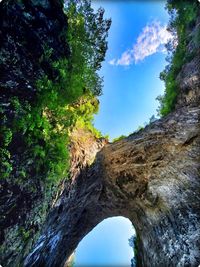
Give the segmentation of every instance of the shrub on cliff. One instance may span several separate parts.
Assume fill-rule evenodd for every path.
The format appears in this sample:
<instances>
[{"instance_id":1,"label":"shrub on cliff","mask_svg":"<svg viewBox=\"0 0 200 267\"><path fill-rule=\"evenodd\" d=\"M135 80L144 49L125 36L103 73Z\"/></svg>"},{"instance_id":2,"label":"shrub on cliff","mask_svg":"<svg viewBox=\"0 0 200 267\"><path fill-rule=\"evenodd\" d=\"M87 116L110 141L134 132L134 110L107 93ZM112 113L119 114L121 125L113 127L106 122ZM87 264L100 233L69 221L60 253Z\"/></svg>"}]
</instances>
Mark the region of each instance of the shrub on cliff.
<instances>
[{"instance_id":1,"label":"shrub on cliff","mask_svg":"<svg viewBox=\"0 0 200 267\"><path fill-rule=\"evenodd\" d=\"M192 56L187 54L187 46L190 40L190 36L188 36L188 30L193 27L197 17L198 13L198 7L199 3L196 1L190 1L186 0L182 1L174 0L169 0L167 4L167 8L169 12L170 16L170 20L168 28L174 36L174 40L167 45L168 53L167 59L169 63L166 67L163 72L160 73L160 79L164 81L165 85L165 91L164 95L157 98L160 102L159 113L161 116L165 116L174 109L178 92L178 86L176 80L177 76L181 69L183 65L189 60L191 60Z\"/></svg>"},{"instance_id":2,"label":"shrub on cliff","mask_svg":"<svg viewBox=\"0 0 200 267\"><path fill-rule=\"evenodd\" d=\"M37 62L38 68L43 68L44 72L42 76L35 82L35 100L29 101L22 97L14 96L10 99L11 106L13 110L12 122L9 126L5 124L1 130L3 143L1 145L0 154L2 159L0 171L1 177L8 178L12 174L16 177L16 173L24 173L23 177L19 178L17 182L21 183L24 178L39 177L43 177L44 181L59 182L62 178L67 177L69 168L69 154L68 150L70 129L78 123L92 131L98 136L99 134L92 125L93 114L97 112L98 102L95 97L101 94L102 86L102 79L97 72L101 68L101 63L104 59L107 48L107 42L106 40L111 21L104 19L104 9L99 9L96 14L91 7L90 1L68 1L64 10L67 20L67 25L58 33L60 40L65 40L64 46L68 45L69 54L59 58L56 55L55 47L51 47L51 42L44 43L42 47L43 52ZM15 163L14 172L12 164L13 160L12 149L13 136L18 136L19 140L24 141L17 147L13 147L14 153L18 149L23 157L22 162ZM3 108L2 113L6 121L6 114Z\"/></svg>"}]
</instances>

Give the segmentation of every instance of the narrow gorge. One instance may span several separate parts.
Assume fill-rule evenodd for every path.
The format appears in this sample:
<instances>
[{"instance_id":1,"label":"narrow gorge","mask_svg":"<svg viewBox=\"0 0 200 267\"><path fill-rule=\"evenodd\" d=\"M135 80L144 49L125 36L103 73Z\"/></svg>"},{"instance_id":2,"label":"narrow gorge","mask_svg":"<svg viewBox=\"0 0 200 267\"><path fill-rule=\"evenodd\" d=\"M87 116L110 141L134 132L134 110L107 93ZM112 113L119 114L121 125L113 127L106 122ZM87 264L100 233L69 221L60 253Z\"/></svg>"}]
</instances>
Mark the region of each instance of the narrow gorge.
<instances>
[{"instance_id":1,"label":"narrow gorge","mask_svg":"<svg viewBox=\"0 0 200 267\"><path fill-rule=\"evenodd\" d=\"M175 108L168 114L127 137L112 143L103 137L98 138L90 131L82 129L74 129L71 134L70 145L70 179L63 179L55 186L51 185L47 192L43 176L36 172L31 161L26 153L26 149L23 132L15 132L13 140L10 144L10 151L12 151L13 171L8 177L2 178L0 187L1 223L2 228L1 239L0 264L4 267L20 266L33 267L44 267L67 266L67 261L80 242L98 223L107 218L115 216L124 216L132 222L137 234L137 266L146 267L187 267L198 267L200 263L200 47L193 37L199 31L200 25L199 8L198 17L188 33L191 37L187 47L187 52L192 56L183 65L177 76L178 92ZM0 86L1 90L2 116L6 114L6 122L1 119L10 129L16 112L10 98L15 96L34 105L36 99L35 81L45 74L54 77L50 66L44 56L45 47L51 47L53 52L50 56L53 61L70 55L69 46L61 33L68 28L67 18L63 11L63 2L58 0L24 1L9 0L0 2L1 30L0 34L1 44L1 79ZM29 179L21 178L18 168L19 162L24 162L23 169L29 169L28 173Z\"/></svg>"}]
</instances>

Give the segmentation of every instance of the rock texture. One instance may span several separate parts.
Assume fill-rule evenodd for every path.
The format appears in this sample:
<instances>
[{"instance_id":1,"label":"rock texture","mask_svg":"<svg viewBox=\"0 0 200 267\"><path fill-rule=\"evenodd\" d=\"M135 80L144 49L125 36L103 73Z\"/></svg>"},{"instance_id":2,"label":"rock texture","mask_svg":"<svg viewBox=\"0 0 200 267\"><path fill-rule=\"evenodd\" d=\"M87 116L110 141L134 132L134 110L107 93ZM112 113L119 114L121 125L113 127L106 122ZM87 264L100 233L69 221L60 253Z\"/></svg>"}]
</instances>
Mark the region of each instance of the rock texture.
<instances>
[{"instance_id":1,"label":"rock texture","mask_svg":"<svg viewBox=\"0 0 200 267\"><path fill-rule=\"evenodd\" d=\"M98 152L92 165L82 168L76 173L72 183L64 191L61 197L49 215L42 234L36 244L34 249L25 260L25 266L29 267L38 266L63 266L82 238L104 219L114 216L123 216L129 218L135 227L138 239L138 266L146 267L151 266L157 267L198 266L200 261L200 210L199 206L200 196L200 123L199 90L200 79L199 70L200 65L198 50L193 59L183 67L177 79L179 83L179 93L176 110L164 118L156 121L140 131L120 141L110 144L106 144L102 150Z\"/></svg>"},{"instance_id":2,"label":"rock texture","mask_svg":"<svg viewBox=\"0 0 200 267\"><path fill-rule=\"evenodd\" d=\"M190 37L190 41L187 48L188 52L188 55L192 55L192 59L187 63L183 66L180 72L177 77L177 81L179 85L178 97L177 99L176 108L178 108L189 105L198 106L200 101L200 81L199 77L200 69L200 44L199 40L200 32L200 16L199 16L196 22L196 24L194 28L191 32L188 33Z\"/></svg>"},{"instance_id":3,"label":"rock texture","mask_svg":"<svg viewBox=\"0 0 200 267\"><path fill-rule=\"evenodd\" d=\"M200 194L200 127L199 86L200 82L199 67L199 53L197 52L192 60L183 67L177 79L179 83L179 95L176 110L168 116L149 125L143 130L133 134L123 140L110 144L106 144L105 140L98 140L82 130L73 132L71 150L71 182L62 183L43 228L42 232L32 251L28 254L32 243L28 245L18 236L20 227L26 222L27 229L33 229L32 238L44 220L37 217L37 206L45 199L41 197L42 190L39 177L33 177L38 189L35 194L31 191L27 191L28 185L17 185L14 181L1 182L1 205L4 215L1 222L3 226L1 258L0 265L7 266L45 267L64 266L67 260L83 237L99 223L106 218L119 215L129 218L135 227L138 238L138 266L147 267L179 267L187 266L197 267L200 262L200 210L199 206ZM0 34L1 42L1 70L4 74L0 84L2 92L1 101L6 109L9 105L9 97L15 95L19 97L23 95L30 101L34 100L35 93L34 81L46 72L51 72L47 63L42 66L38 66L38 60L43 53L46 40L50 40L48 45L58 52L52 55L57 59L68 52L67 44L63 45L62 35L58 37L57 33L67 26L66 19L63 15L61 1L46 0L38 1L10 1L0 3L1 30ZM12 111L9 107L7 110L9 121L12 121ZM15 159L22 160L19 150ZM22 228L22 236L26 236ZM189 49L195 46L191 43ZM11 222L8 218L14 218Z\"/></svg>"},{"instance_id":4,"label":"rock texture","mask_svg":"<svg viewBox=\"0 0 200 267\"><path fill-rule=\"evenodd\" d=\"M136 229L139 240L139 266L197 266L200 260L200 223L200 212L199 208L200 190L199 172L200 168L200 110L198 106L194 108L183 108L164 119L157 121L138 133L132 135L125 139L115 143L106 145L98 154L94 162L90 167L84 168L65 192L50 214L44 230L33 251L26 259L25 266L63 266L68 257L77 246L81 239L96 225L104 219L113 216L124 216L130 219Z\"/></svg>"},{"instance_id":5,"label":"rock texture","mask_svg":"<svg viewBox=\"0 0 200 267\"><path fill-rule=\"evenodd\" d=\"M52 69L52 62L69 56L69 48L66 38L66 33L68 25L66 16L63 11L63 1L57 0L44 0L38 1L34 0L26 1L5 0L0 2L0 71L1 75L0 84L0 153L2 139L1 132L2 126L13 127L15 114L15 109L12 104L13 97L17 97L24 104L26 100L32 107L36 98L37 90L35 82L46 74L51 80L55 74ZM58 185L47 188L44 182L44 177L35 173L34 169L35 163L32 159L25 142L25 137L21 131L13 134L12 142L9 146L13 168L11 175L7 178L3 179L0 172L0 223L1 227L0 236L0 265L8 267L22 266L22 262L24 257L30 250L38 236L48 212L62 193L65 188L68 189L70 183L64 180ZM72 179L78 174L79 170L92 163L97 152L101 149L105 142L105 139L97 139L92 134L81 129L73 131L71 138L71 175ZM19 166L27 172L22 179L19 174Z\"/></svg>"},{"instance_id":6,"label":"rock texture","mask_svg":"<svg viewBox=\"0 0 200 267\"><path fill-rule=\"evenodd\" d=\"M31 106L34 102L36 97L36 80L45 75L52 76L52 71L49 62L44 59L44 54L47 49L52 49L51 59L54 61L69 54L69 50L64 33L67 27L67 19L63 12L63 6L61 1L48 1L44 0L40 1L25 1L5 0L0 3L0 93L0 148L2 144L2 136L1 127L14 127L15 109L11 103L11 99L16 96L23 104L26 100ZM1 227L0 236L0 263L4 266L18 266L24 254L28 253L45 219L47 211L51 206L51 201L54 189L51 189L47 192L44 186L42 175L36 175L33 170L35 164L31 160L30 155L28 155L23 133L17 133L14 134L9 148L11 152L11 159L13 167L12 175L7 179L2 179L2 173L0 173L0 223ZM20 177L19 171L19 167L28 171L28 177Z\"/></svg>"}]
</instances>

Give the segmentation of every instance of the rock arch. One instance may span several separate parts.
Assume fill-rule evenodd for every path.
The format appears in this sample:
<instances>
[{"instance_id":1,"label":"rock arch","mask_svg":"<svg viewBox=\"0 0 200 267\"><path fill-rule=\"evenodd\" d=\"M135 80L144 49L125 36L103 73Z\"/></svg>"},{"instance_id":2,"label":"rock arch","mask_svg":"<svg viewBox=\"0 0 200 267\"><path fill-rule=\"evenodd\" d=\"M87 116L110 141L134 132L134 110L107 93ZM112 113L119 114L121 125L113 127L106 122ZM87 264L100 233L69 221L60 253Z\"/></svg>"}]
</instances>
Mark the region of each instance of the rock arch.
<instances>
[{"instance_id":1,"label":"rock arch","mask_svg":"<svg viewBox=\"0 0 200 267\"><path fill-rule=\"evenodd\" d=\"M72 183L67 186L59 200L49 215L45 228L34 249L25 260L25 266L64 266L67 259L77 246L81 239L99 223L104 219L113 216L123 216L129 218L135 227L139 240L139 266L197 266L200 261L199 241L200 231L199 193L200 183L199 177L200 165L200 136L199 107L182 107L166 117L151 124L143 130L115 143L107 144L98 152L92 165L83 167L80 172L76 174Z\"/></svg>"},{"instance_id":2,"label":"rock arch","mask_svg":"<svg viewBox=\"0 0 200 267\"><path fill-rule=\"evenodd\" d=\"M159 267L198 266L200 262L200 212L199 208L200 192L200 106L200 69L199 46L194 58L184 65L177 78L178 88L178 96L176 110L166 117L153 123L141 131L113 144L103 144L102 140L92 140L84 151L85 156L82 157L73 152L75 160L72 159L72 183L66 183L64 191L55 204L48 217L41 235L33 250L24 261L24 267L38 266L45 267L63 266L70 255L84 236L97 224L107 217L120 215L129 218L135 227L139 238L139 265ZM4 75L1 85L3 92L1 97L5 107L9 107L8 99L12 94L19 95L25 94L26 98L34 98L35 92L34 83L44 72L44 68L39 68L36 59L41 57L43 43L48 40L56 52L55 57L59 58L68 55L67 45L63 45L57 33L66 27L67 22L62 9L62 1L33 1L25 6L17 4L25 1L16 1L10 0L1 2L1 10L3 30L1 34L4 54L2 58ZM34 29L34 44L27 34L36 20L39 13L42 24ZM87 153L95 159L92 165L88 165ZM191 41L188 48L190 56L195 44ZM16 255L12 255L9 251L7 258L16 259ZM15 218L18 224L21 213L21 209ZM12 117L13 113L12 108L5 111ZM29 43L34 49L34 59L31 53ZM197 31L199 27L199 17L195 27ZM13 64L13 58L17 58L17 64ZM24 200L23 206L28 205ZM11 49L15 54L10 54ZM11 199L14 203L16 198ZM11 262L16 265L15 261ZM19 207L21 203L17 203Z\"/></svg>"}]
</instances>

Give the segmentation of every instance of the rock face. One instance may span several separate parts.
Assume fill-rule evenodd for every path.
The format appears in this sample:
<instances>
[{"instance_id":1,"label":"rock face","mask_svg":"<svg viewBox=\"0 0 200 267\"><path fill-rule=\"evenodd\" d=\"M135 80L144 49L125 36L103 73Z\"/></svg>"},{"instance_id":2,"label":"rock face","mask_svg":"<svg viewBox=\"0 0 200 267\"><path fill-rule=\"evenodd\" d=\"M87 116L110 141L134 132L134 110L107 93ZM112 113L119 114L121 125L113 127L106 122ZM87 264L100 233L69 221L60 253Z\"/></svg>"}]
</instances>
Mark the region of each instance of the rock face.
<instances>
[{"instance_id":1,"label":"rock face","mask_svg":"<svg viewBox=\"0 0 200 267\"><path fill-rule=\"evenodd\" d=\"M198 106L198 105L200 101L200 83L199 79L200 67L200 44L197 37L200 33L199 34L200 28L200 15L196 21L196 25L190 34L190 40L191 40L188 45L188 54L194 54L192 60L191 60L183 66L181 71L180 72L177 77L177 81L179 85L179 92L176 106L177 108L189 105Z\"/></svg>"},{"instance_id":2,"label":"rock face","mask_svg":"<svg viewBox=\"0 0 200 267\"><path fill-rule=\"evenodd\" d=\"M92 165L81 168L75 175L71 184L64 191L61 197L49 215L42 234L36 244L34 249L25 260L25 266L63 266L82 238L104 219L114 216L123 216L129 218L135 227L138 239L138 266L159 266L167 267L188 266L197 267L200 261L200 211L199 207L200 193L200 127L199 86L200 82L199 67L199 55L197 52L194 58L182 68L178 78L179 82L179 95L176 110L164 118L154 122L142 130L120 141L110 144L106 144L102 150L98 152Z\"/></svg>"},{"instance_id":3,"label":"rock face","mask_svg":"<svg viewBox=\"0 0 200 267\"><path fill-rule=\"evenodd\" d=\"M69 56L69 48L66 38L67 26L68 28L67 18L63 11L63 1L58 0L26 1L5 0L0 2L0 71L1 75L0 84L0 165L2 160L2 127L12 128L14 124L16 112L11 99L16 98L24 104L26 100L32 107L36 98L37 92L36 81L40 78L46 75L51 79L55 74L52 69L51 63ZM59 184L47 188L42 175L36 174L33 170L35 165L28 150L23 133L22 132L13 133L12 141L9 146L11 152L11 158L13 169L11 174L8 178L4 179L0 171L0 223L1 227L0 236L0 265L7 266L21 266L24 257L30 250L38 236L47 214L47 212L54 204L65 188L69 188L69 182L63 181ZM97 152L101 149L106 140L95 138L92 134L81 129L73 131L71 138L71 174L72 180L78 173L80 169L85 167L93 161ZM19 166L24 170L28 172L20 177Z\"/></svg>"},{"instance_id":4,"label":"rock face","mask_svg":"<svg viewBox=\"0 0 200 267\"><path fill-rule=\"evenodd\" d=\"M21 1L7 0L0 3L0 71L1 75L0 86L0 166L3 160L2 153L2 127L10 128L14 127L14 119L16 110L11 103L12 98L18 98L23 104L26 100L31 106L34 103L36 95L36 80L45 75L51 75L51 70L49 62L43 59L45 51L49 48L53 50L52 57L53 61L69 54L69 48L66 42L66 39L61 33L66 31L67 25L67 19L63 12L63 6L61 1ZM23 257L30 249L45 218L47 211L51 205L51 190L47 193L42 182L42 177L35 174L32 170L33 163L26 152L27 147L24 142L24 136L20 133L14 134L9 148L12 153L11 159L13 168L12 175L7 179L2 178L2 173L0 173L0 223L1 227L0 240L0 263L4 266L17 266ZM19 166L23 169L29 170L30 176L20 177Z\"/></svg>"},{"instance_id":5,"label":"rock face","mask_svg":"<svg viewBox=\"0 0 200 267\"><path fill-rule=\"evenodd\" d=\"M198 266L200 262L200 211L199 207L200 193L200 124L199 91L200 85L199 64L199 52L195 57L183 67L177 79L179 83L179 95L176 110L166 117L152 123L143 130L115 143L107 144L104 139L98 140L91 135L82 130L73 132L71 148L71 181L62 184L52 208L44 225L43 230L31 253L25 259L24 254L30 250L22 246L19 238L9 233L13 233L13 229L22 225L22 221L35 221L37 210L32 209L44 199L39 198L40 189L35 196L29 192L24 197L25 188L11 183L1 185L2 194L1 205L6 216L2 218L4 234L2 238L3 248L1 258L3 266L20 266L24 256L24 266L47 267L64 266L67 260L83 237L104 219L114 216L123 216L129 218L136 230L138 239L138 266L146 267L151 266L157 267ZM1 99L7 108L9 95L23 95L27 92L27 98L34 99L34 80L48 70L47 64L38 69L36 57L32 57L30 51L40 57L43 52L44 40L49 39L49 46L53 46L58 53L54 55L55 59L68 52L67 45L63 47L62 37L57 38L57 32L67 26L60 1L52 1L17 1L2 1L0 8L1 17L4 22L1 33L2 55L3 63L1 67L4 75L0 85L2 90ZM10 222L10 204L14 203L16 199L21 200L20 195L24 196L23 202L17 200L14 206L15 221ZM8 107L8 118L12 117L12 113ZM11 58L10 49L14 51ZM24 93L20 90L23 84ZM30 26L33 29L29 35Z\"/></svg>"},{"instance_id":6,"label":"rock face","mask_svg":"<svg viewBox=\"0 0 200 267\"><path fill-rule=\"evenodd\" d=\"M68 257L77 246L79 242L93 227L106 218L119 215L129 218L135 227L139 240L139 266L197 266L200 260L199 242L200 230L200 214L199 210L200 186L199 176L200 166L200 110L198 106L194 108L183 108L163 119L155 122L141 131L113 144L108 144L98 153L94 162L90 167L84 168L71 185L64 192L61 199L50 213L44 230L33 251L26 259L25 266L63 266Z\"/></svg>"}]
</instances>

